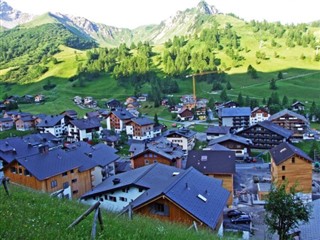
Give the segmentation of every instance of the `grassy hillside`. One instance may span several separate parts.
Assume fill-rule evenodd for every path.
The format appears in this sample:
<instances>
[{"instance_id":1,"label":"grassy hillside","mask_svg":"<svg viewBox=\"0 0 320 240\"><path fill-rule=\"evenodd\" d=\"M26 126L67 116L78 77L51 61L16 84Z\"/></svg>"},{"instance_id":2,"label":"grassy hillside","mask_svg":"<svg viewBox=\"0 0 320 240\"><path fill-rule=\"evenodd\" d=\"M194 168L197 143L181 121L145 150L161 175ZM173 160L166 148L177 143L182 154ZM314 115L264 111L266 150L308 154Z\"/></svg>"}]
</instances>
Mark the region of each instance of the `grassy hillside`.
<instances>
[{"instance_id":1,"label":"grassy hillside","mask_svg":"<svg viewBox=\"0 0 320 240\"><path fill-rule=\"evenodd\" d=\"M2 186L0 189L0 239L90 239L93 217L93 212L80 223L71 229L66 229L70 224L85 211L89 207L75 201L71 201L54 198L51 198L46 194L35 192L10 184L10 196L6 195ZM192 230L187 231L185 226L165 223L135 215L132 221L129 221L127 217L116 217L116 215L103 211L102 214L104 229L102 232L98 224L97 229L97 239L118 239L116 240L128 239L132 240L137 239L196 239L219 239L213 233L205 231L196 232ZM236 239L229 236L228 239Z\"/></svg>"}]
</instances>

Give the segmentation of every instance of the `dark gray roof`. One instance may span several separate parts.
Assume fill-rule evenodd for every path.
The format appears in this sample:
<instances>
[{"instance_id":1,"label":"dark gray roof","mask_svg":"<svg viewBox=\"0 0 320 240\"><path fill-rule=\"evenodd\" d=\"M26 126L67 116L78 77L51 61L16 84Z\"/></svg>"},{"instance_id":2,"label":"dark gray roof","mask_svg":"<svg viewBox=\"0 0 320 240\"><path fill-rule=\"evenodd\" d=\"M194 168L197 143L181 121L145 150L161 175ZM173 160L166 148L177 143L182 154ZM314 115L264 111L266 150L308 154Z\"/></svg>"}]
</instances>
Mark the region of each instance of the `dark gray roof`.
<instances>
[{"instance_id":1,"label":"dark gray roof","mask_svg":"<svg viewBox=\"0 0 320 240\"><path fill-rule=\"evenodd\" d=\"M74 151L77 151L89 157L99 166L104 167L111 163L116 161L120 157L116 154L117 150L107 145L102 143L92 146L89 144L85 142L81 141L75 143L67 145L67 149Z\"/></svg>"},{"instance_id":2,"label":"dark gray roof","mask_svg":"<svg viewBox=\"0 0 320 240\"><path fill-rule=\"evenodd\" d=\"M312 162L313 160L304 152L300 149L287 142L284 142L282 143L271 149L270 148L270 153L275 162L276 165L278 165L295 155L301 156L302 157L308 161Z\"/></svg>"},{"instance_id":3,"label":"dark gray roof","mask_svg":"<svg viewBox=\"0 0 320 240\"><path fill-rule=\"evenodd\" d=\"M31 115L27 115L29 116L23 116L18 119L19 120L23 121L24 122L28 122L33 121L36 119Z\"/></svg>"},{"instance_id":4,"label":"dark gray roof","mask_svg":"<svg viewBox=\"0 0 320 240\"><path fill-rule=\"evenodd\" d=\"M231 127L225 126L209 126L207 130L206 131L207 134L225 134L230 133L230 131Z\"/></svg>"},{"instance_id":5,"label":"dark gray roof","mask_svg":"<svg viewBox=\"0 0 320 240\"><path fill-rule=\"evenodd\" d=\"M208 144L208 146L214 145L215 144L224 142L229 141L233 141L241 143L245 145L249 145L252 144L252 141L248 139L235 135L231 134L227 134L227 135L214 139L210 140Z\"/></svg>"},{"instance_id":6,"label":"dark gray roof","mask_svg":"<svg viewBox=\"0 0 320 240\"><path fill-rule=\"evenodd\" d=\"M37 124L37 127L52 127L56 126L59 122L60 121L64 118L64 115L48 115L50 116L45 117L41 122Z\"/></svg>"},{"instance_id":7,"label":"dark gray roof","mask_svg":"<svg viewBox=\"0 0 320 240\"><path fill-rule=\"evenodd\" d=\"M249 129L253 128L257 126L260 126L271 131L288 139L289 138L293 135L293 132L289 130L279 126L279 125L273 123L270 121L266 120L262 122L258 122L258 123L247 128L236 133L238 134L247 131Z\"/></svg>"},{"instance_id":8,"label":"dark gray roof","mask_svg":"<svg viewBox=\"0 0 320 240\"><path fill-rule=\"evenodd\" d=\"M101 127L101 124L99 119L97 118L89 118L87 119L75 119L70 121L71 124L75 126L81 130L96 128Z\"/></svg>"},{"instance_id":9,"label":"dark gray roof","mask_svg":"<svg viewBox=\"0 0 320 240\"><path fill-rule=\"evenodd\" d=\"M35 177L40 181L63 173L75 169L79 169L80 172L88 170L94 168L97 164L88 157L84 155L77 151L65 151L59 148L55 149L49 151L45 153L40 153L26 157L18 158L17 161L23 166Z\"/></svg>"},{"instance_id":10,"label":"dark gray roof","mask_svg":"<svg viewBox=\"0 0 320 240\"><path fill-rule=\"evenodd\" d=\"M183 127L182 128L178 128L180 129L175 128L168 130L165 132L163 134L164 137L171 137L169 136L174 135L176 134L186 138L190 138L195 136L196 134L196 132L187 128Z\"/></svg>"},{"instance_id":11,"label":"dark gray roof","mask_svg":"<svg viewBox=\"0 0 320 240\"><path fill-rule=\"evenodd\" d=\"M111 112L116 115L119 119L124 120L132 119L134 116L128 111L124 109L117 109L119 110L111 111Z\"/></svg>"},{"instance_id":12,"label":"dark gray roof","mask_svg":"<svg viewBox=\"0 0 320 240\"><path fill-rule=\"evenodd\" d=\"M131 203L133 209L138 207L148 202L157 197L164 195L180 207L213 229L218 222L229 197L229 192L222 187L222 181L204 175L192 167L187 170L184 170L157 163L146 166L127 172L110 177L100 184L93 190L83 195L81 198L86 198L129 186L136 186L144 188L146 191ZM113 180L117 178L121 181L117 184L113 184ZM199 197L200 195L204 200Z\"/></svg>"},{"instance_id":13,"label":"dark gray roof","mask_svg":"<svg viewBox=\"0 0 320 240\"><path fill-rule=\"evenodd\" d=\"M230 117L245 116L249 116L251 115L251 111L250 107L238 107L234 108L222 108L221 111L221 117Z\"/></svg>"},{"instance_id":14,"label":"dark gray roof","mask_svg":"<svg viewBox=\"0 0 320 240\"><path fill-rule=\"evenodd\" d=\"M287 109L285 109L281 111L270 116L269 119L271 121L281 117L285 115L289 115L297 118L305 122L306 123L310 122L302 115L295 112L291 111Z\"/></svg>"},{"instance_id":15,"label":"dark gray roof","mask_svg":"<svg viewBox=\"0 0 320 240\"><path fill-rule=\"evenodd\" d=\"M205 174L211 174L215 173L226 174L235 174L235 152L230 150L228 151L224 151L202 150L192 150L188 152L186 167L193 167L199 171Z\"/></svg>"},{"instance_id":16,"label":"dark gray roof","mask_svg":"<svg viewBox=\"0 0 320 240\"><path fill-rule=\"evenodd\" d=\"M12 118L8 117L6 118L0 118L0 122L13 122Z\"/></svg>"},{"instance_id":17,"label":"dark gray roof","mask_svg":"<svg viewBox=\"0 0 320 240\"><path fill-rule=\"evenodd\" d=\"M211 145L207 147L206 146L206 150L210 150L221 151L230 151L230 149L222 145L218 144L214 144L212 145Z\"/></svg>"},{"instance_id":18,"label":"dark gray roof","mask_svg":"<svg viewBox=\"0 0 320 240\"><path fill-rule=\"evenodd\" d=\"M312 240L319 239L320 233L320 227L319 229L320 223L320 199L319 199L308 204L312 205L312 212L308 223L306 223L299 225L300 235L301 239L308 240Z\"/></svg>"},{"instance_id":19,"label":"dark gray roof","mask_svg":"<svg viewBox=\"0 0 320 240\"><path fill-rule=\"evenodd\" d=\"M140 117L136 118L133 118L130 120L141 126L147 125L151 125L154 124L154 121L146 117Z\"/></svg>"}]
</instances>

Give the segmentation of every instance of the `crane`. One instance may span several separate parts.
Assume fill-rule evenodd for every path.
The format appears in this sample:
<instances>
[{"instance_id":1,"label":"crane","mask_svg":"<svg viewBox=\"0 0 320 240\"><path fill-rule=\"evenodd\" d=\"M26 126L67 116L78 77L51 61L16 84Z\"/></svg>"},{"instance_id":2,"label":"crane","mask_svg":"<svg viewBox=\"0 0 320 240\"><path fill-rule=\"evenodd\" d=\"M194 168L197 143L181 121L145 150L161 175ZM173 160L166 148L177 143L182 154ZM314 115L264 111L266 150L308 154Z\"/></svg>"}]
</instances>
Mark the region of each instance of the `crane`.
<instances>
[{"instance_id":1,"label":"crane","mask_svg":"<svg viewBox=\"0 0 320 240\"><path fill-rule=\"evenodd\" d=\"M200 76L214 73L217 73L216 69L215 71L208 71L197 73L191 74L186 76L186 78L188 78L192 77L193 79L193 96L195 103L196 101L196 82L195 78L196 76Z\"/></svg>"}]
</instances>

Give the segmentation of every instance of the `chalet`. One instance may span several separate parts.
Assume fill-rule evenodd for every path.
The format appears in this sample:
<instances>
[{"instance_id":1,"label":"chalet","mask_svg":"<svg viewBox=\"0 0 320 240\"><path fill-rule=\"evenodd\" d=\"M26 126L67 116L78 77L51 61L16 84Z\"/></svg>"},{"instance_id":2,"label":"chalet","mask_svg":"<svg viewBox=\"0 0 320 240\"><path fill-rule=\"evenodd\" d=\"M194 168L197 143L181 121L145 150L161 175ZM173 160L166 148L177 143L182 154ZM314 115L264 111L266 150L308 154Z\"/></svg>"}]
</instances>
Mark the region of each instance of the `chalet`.
<instances>
[{"instance_id":1,"label":"chalet","mask_svg":"<svg viewBox=\"0 0 320 240\"><path fill-rule=\"evenodd\" d=\"M127 98L125 102L125 105L132 103L137 102L137 98L135 96L131 96Z\"/></svg>"},{"instance_id":2,"label":"chalet","mask_svg":"<svg viewBox=\"0 0 320 240\"><path fill-rule=\"evenodd\" d=\"M293 131L293 137L296 138L303 138L303 135L308 132L309 128L309 121L303 116L295 112L286 109L283 110L270 116L269 121L270 121L280 126L289 130Z\"/></svg>"},{"instance_id":3,"label":"chalet","mask_svg":"<svg viewBox=\"0 0 320 240\"><path fill-rule=\"evenodd\" d=\"M178 104L178 105L171 106L169 107L169 111L172 113L177 113L181 111L183 107L184 106L182 106Z\"/></svg>"},{"instance_id":4,"label":"chalet","mask_svg":"<svg viewBox=\"0 0 320 240\"><path fill-rule=\"evenodd\" d=\"M270 150L271 160L271 168L272 182L275 184L280 184L285 181L288 183L287 190L295 184L298 184L297 190L307 195L311 198L312 186L312 159L304 152L300 149L294 146L287 142L284 142L275 147Z\"/></svg>"},{"instance_id":5,"label":"chalet","mask_svg":"<svg viewBox=\"0 0 320 240\"><path fill-rule=\"evenodd\" d=\"M209 147L215 144L219 144L235 152L235 154L237 159L242 159L250 155L251 140L232 134L228 134L222 137L210 140L210 142L208 144Z\"/></svg>"},{"instance_id":6,"label":"chalet","mask_svg":"<svg viewBox=\"0 0 320 240\"><path fill-rule=\"evenodd\" d=\"M131 104L131 102L127 103L126 108L128 110L138 110L136 109L140 108L141 105L140 104L137 100L136 102L132 102Z\"/></svg>"},{"instance_id":7,"label":"chalet","mask_svg":"<svg viewBox=\"0 0 320 240\"><path fill-rule=\"evenodd\" d=\"M35 129L35 117L31 116L24 116L26 117L21 117L15 121L15 124L16 130L21 131L26 131Z\"/></svg>"},{"instance_id":8,"label":"chalet","mask_svg":"<svg viewBox=\"0 0 320 240\"><path fill-rule=\"evenodd\" d=\"M93 97L89 96L83 98L83 103L84 105L88 105L92 104L93 100L94 101Z\"/></svg>"},{"instance_id":9,"label":"chalet","mask_svg":"<svg viewBox=\"0 0 320 240\"><path fill-rule=\"evenodd\" d=\"M250 123L251 110L250 107L238 107L236 108L222 108L220 113L219 116L219 125L222 126L227 126L237 130L240 129L249 127Z\"/></svg>"},{"instance_id":10,"label":"chalet","mask_svg":"<svg viewBox=\"0 0 320 240\"><path fill-rule=\"evenodd\" d=\"M192 111L185 107L184 107L178 112L177 117L178 119L182 121L192 121L194 119L194 115Z\"/></svg>"},{"instance_id":11,"label":"chalet","mask_svg":"<svg viewBox=\"0 0 320 240\"><path fill-rule=\"evenodd\" d=\"M34 101L35 103L39 103L44 101L45 100L45 96L41 94L37 94L36 96L35 94Z\"/></svg>"},{"instance_id":12,"label":"chalet","mask_svg":"<svg viewBox=\"0 0 320 240\"><path fill-rule=\"evenodd\" d=\"M76 103L78 105L82 104L82 100L83 102L82 97L78 96L75 96L73 99L74 103Z\"/></svg>"},{"instance_id":13,"label":"chalet","mask_svg":"<svg viewBox=\"0 0 320 240\"><path fill-rule=\"evenodd\" d=\"M146 117L142 117L138 118L132 118L126 125L126 132L129 138L136 140L142 140L151 139L155 137L156 135L160 135L161 132L155 132L154 125L154 121Z\"/></svg>"},{"instance_id":14,"label":"chalet","mask_svg":"<svg viewBox=\"0 0 320 240\"><path fill-rule=\"evenodd\" d=\"M102 141L107 145L112 147L115 148L115 147L119 142L120 138L119 134L116 133L111 130L105 129L101 131L101 141Z\"/></svg>"},{"instance_id":15,"label":"chalet","mask_svg":"<svg viewBox=\"0 0 320 240\"><path fill-rule=\"evenodd\" d=\"M227 190L222 187L221 181L216 179L205 176L192 167L186 170L179 169L161 164L154 164L111 177L92 190L81 197L82 202L92 205L98 200L103 208L115 211L126 211L130 205L133 212L161 220L184 224L188 227L195 222L200 227L206 227L212 230L221 230L223 221L223 210L226 205L229 194Z\"/></svg>"},{"instance_id":16,"label":"chalet","mask_svg":"<svg viewBox=\"0 0 320 240\"><path fill-rule=\"evenodd\" d=\"M251 111L250 124L251 125L253 125L259 122L261 122L269 119L270 115L268 110L266 108L260 107L256 107Z\"/></svg>"},{"instance_id":17,"label":"chalet","mask_svg":"<svg viewBox=\"0 0 320 240\"><path fill-rule=\"evenodd\" d=\"M299 112L301 112L305 110L305 106L302 102L298 101L294 102L291 106L292 111Z\"/></svg>"},{"instance_id":18,"label":"chalet","mask_svg":"<svg viewBox=\"0 0 320 240\"><path fill-rule=\"evenodd\" d=\"M64 115L50 115L46 117L40 122L36 126L40 133L50 133L57 137L61 137L65 134L66 128L65 118Z\"/></svg>"},{"instance_id":19,"label":"chalet","mask_svg":"<svg viewBox=\"0 0 320 240\"><path fill-rule=\"evenodd\" d=\"M159 140L146 143L135 143L131 145L129 150L131 153L131 166L133 169L141 167L147 165L155 163L161 163L166 165L173 166L180 168L182 167L182 159L184 155L182 149L179 145L175 144L169 142L164 139L159 139Z\"/></svg>"},{"instance_id":20,"label":"chalet","mask_svg":"<svg viewBox=\"0 0 320 240\"><path fill-rule=\"evenodd\" d=\"M15 111L6 111L5 113L4 111L3 118L8 118L10 117L14 122L20 118L26 116L32 116L30 115L32 114L23 112Z\"/></svg>"},{"instance_id":21,"label":"chalet","mask_svg":"<svg viewBox=\"0 0 320 240\"><path fill-rule=\"evenodd\" d=\"M19 102L24 103L33 103L34 101L34 96L32 95L23 95L19 100Z\"/></svg>"},{"instance_id":22,"label":"chalet","mask_svg":"<svg viewBox=\"0 0 320 240\"><path fill-rule=\"evenodd\" d=\"M229 133L230 133L230 131L231 127L223 126L209 126L206 131L206 137L208 141L212 140L213 139L221 137Z\"/></svg>"},{"instance_id":23,"label":"chalet","mask_svg":"<svg viewBox=\"0 0 320 240\"><path fill-rule=\"evenodd\" d=\"M233 186L234 182L233 181L233 177L235 173L235 153L229 149L225 150L222 150L195 150L189 151L186 166L187 168L192 167L199 171L207 176L214 177L214 178L222 180L224 188L228 190L230 194L227 205L233 205L233 194L234 190Z\"/></svg>"},{"instance_id":24,"label":"chalet","mask_svg":"<svg viewBox=\"0 0 320 240\"><path fill-rule=\"evenodd\" d=\"M171 129L164 132L163 136L169 141L175 144L177 144L181 146L184 152L185 151L186 152L193 149L195 145L195 140L196 132L187 128L183 128L185 127L178 129Z\"/></svg>"},{"instance_id":25,"label":"chalet","mask_svg":"<svg viewBox=\"0 0 320 240\"><path fill-rule=\"evenodd\" d=\"M100 112L98 111L94 111L90 112L87 112L84 117L85 119L96 118L100 118Z\"/></svg>"},{"instance_id":26,"label":"chalet","mask_svg":"<svg viewBox=\"0 0 320 240\"><path fill-rule=\"evenodd\" d=\"M91 170L95 167L95 163L88 157L76 151L65 151L61 149L53 149L49 151L46 146L40 146L37 154L27 156L20 158L15 158L8 164L4 166L4 172L5 176L10 178L10 181L44 192L51 193L63 190L64 194L69 198L77 198L79 197L92 188L92 181Z\"/></svg>"},{"instance_id":27,"label":"chalet","mask_svg":"<svg viewBox=\"0 0 320 240\"><path fill-rule=\"evenodd\" d=\"M235 108L239 107L239 104L236 102L232 101L229 101L225 102L217 102L214 104L215 110L218 116L221 112L221 109L226 108Z\"/></svg>"},{"instance_id":28,"label":"chalet","mask_svg":"<svg viewBox=\"0 0 320 240\"><path fill-rule=\"evenodd\" d=\"M62 115L69 118L70 119L76 119L78 118L78 114L75 110L69 109L70 110L66 110L60 113L59 115Z\"/></svg>"},{"instance_id":29,"label":"chalet","mask_svg":"<svg viewBox=\"0 0 320 240\"><path fill-rule=\"evenodd\" d=\"M0 118L0 131L4 131L7 130L12 129L14 124L13 120L9 117L5 118Z\"/></svg>"},{"instance_id":30,"label":"chalet","mask_svg":"<svg viewBox=\"0 0 320 240\"><path fill-rule=\"evenodd\" d=\"M66 148L70 151L76 151L85 155L89 157L91 160L95 162L95 167L91 174L93 177L92 182L92 186L95 187L107 178L111 176L115 175L115 162L119 159L119 155L116 154L117 150L102 143L97 144L93 146L83 141L79 141L79 142L67 145Z\"/></svg>"},{"instance_id":31,"label":"chalet","mask_svg":"<svg viewBox=\"0 0 320 240\"><path fill-rule=\"evenodd\" d=\"M236 135L240 136L247 139L250 139L252 143L252 148L261 149L270 149L278 145L283 142L289 141L290 138L293 134L293 132L282 127L269 121L262 121L264 122L259 122L247 128L236 133Z\"/></svg>"},{"instance_id":32,"label":"chalet","mask_svg":"<svg viewBox=\"0 0 320 240\"><path fill-rule=\"evenodd\" d=\"M191 110L196 107L196 98L195 100L194 96L190 95L185 95L181 97L180 100L182 103L183 107L189 110Z\"/></svg>"},{"instance_id":33,"label":"chalet","mask_svg":"<svg viewBox=\"0 0 320 240\"><path fill-rule=\"evenodd\" d=\"M105 106L110 110L114 110L121 107L121 102L115 99L112 99L108 100L106 103L105 101Z\"/></svg>"},{"instance_id":34,"label":"chalet","mask_svg":"<svg viewBox=\"0 0 320 240\"><path fill-rule=\"evenodd\" d=\"M92 141L95 137L98 138L100 137L100 134L102 130L101 124L98 118L91 118L87 119L77 119L71 120L67 127L67 137L68 141L72 142L79 141Z\"/></svg>"},{"instance_id":35,"label":"chalet","mask_svg":"<svg viewBox=\"0 0 320 240\"><path fill-rule=\"evenodd\" d=\"M110 112L109 113L106 117L106 121L107 129L110 130L112 129L116 131L116 132L120 132L126 130L126 124L134 117L130 112L126 110L121 108L122 109L117 109Z\"/></svg>"}]
</instances>

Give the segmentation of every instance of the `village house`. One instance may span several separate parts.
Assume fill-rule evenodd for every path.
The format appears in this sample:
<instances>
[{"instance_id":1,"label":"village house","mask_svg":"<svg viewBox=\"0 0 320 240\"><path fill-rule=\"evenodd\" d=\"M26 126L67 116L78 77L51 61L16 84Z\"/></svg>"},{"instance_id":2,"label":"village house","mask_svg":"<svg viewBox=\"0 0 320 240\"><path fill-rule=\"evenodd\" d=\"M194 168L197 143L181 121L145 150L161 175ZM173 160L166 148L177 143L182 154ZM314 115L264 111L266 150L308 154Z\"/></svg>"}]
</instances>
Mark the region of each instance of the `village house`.
<instances>
[{"instance_id":1,"label":"village house","mask_svg":"<svg viewBox=\"0 0 320 240\"><path fill-rule=\"evenodd\" d=\"M250 107L238 107L236 108L222 108L220 112L219 113L219 125L222 126L226 126L231 127L231 128L236 130L245 128L249 127L250 123L251 111Z\"/></svg>"},{"instance_id":2,"label":"village house","mask_svg":"<svg viewBox=\"0 0 320 240\"><path fill-rule=\"evenodd\" d=\"M5 131L13 128L14 124L13 120L9 117L5 118L0 118L0 131Z\"/></svg>"},{"instance_id":3,"label":"village house","mask_svg":"<svg viewBox=\"0 0 320 240\"><path fill-rule=\"evenodd\" d=\"M24 112L14 111L5 111L3 114L3 118L11 118L14 122L20 118L25 116L29 116L32 115L32 114Z\"/></svg>"},{"instance_id":4,"label":"village house","mask_svg":"<svg viewBox=\"0 0 320 240\"><path fill-rule=\"evenodd\" d=\"M222 231L223 215L223 210L226 205L229 194L227 190L222 187L221 181L216 179L205 176L192 167L186 170L179 169L161 164L157 163L114 176L108 179L91 191L83 195L81 198L84 203L92 205L98 200L103 208L113 211L122 212L128 210L129 204L133 212L161 220L185 224L187 227L195 222L197 226Z\"/></svg>"},{"instance_id":5,"label":"village house","mask_svg":"<svg viewBox=\"0 0 320 240\"><path fill-rule=\"evenodd\" d=\"M101 136L100 140L105 143L105 144L114 148L118 144L120 139L120 135L117 133L111 130L105 129L104 128L101 132Z\"/></svg>"},{"instance_id":6,"label":"village house","mask_svg":"<svg viewBox=\"0 0 320 240\"><path fill-rule=\"evenodd\" d=\"M179 119L181 121L192 121L194 119L194 115L192 111L185 107L184 107L179 111L178 111L177 115L177 119Z\"/></svg>"},{"instance_id":7,"label":"village house","mask_svg":"<svg viewBox=\"0 0 320 240\"><path fill-rule=\"evenodd\" d=\"M230 131L231 127L223 126L213 126L209 125L206 131L206 139L209 141L213 139L221 137L229 133L230 133Z\"/></svg>"},{"instance_id":8,"label":"village house","mask_svg":"<svg viewBox=\"0 0 320 240\"><path fill-rule=\"evenodd\" d=\"M92 146L86 142L81 141L74 143L65 145L67 150L76 151L85 155L89 157L91 161L95 161L95 166L91 173L92 177L92 186L95 187L107 178L116 174L115 169L116 162L120 157L116 154L117 150L102 143L97 144Z\"/></svg>"},{"instance_id":9,"label":"village house","mask_svg":"<svg viewBox=\"0 0 320 240\"><path fill-rule=\"evenodd\" d=\"M137 100L136 102L131 102L133 103L129 102L131 103L127 103L126 108L128 111L133 110L138 110L136 109L140 108L141 105L140 104Z\"/></svg>"},{"instance_id":10,"label":"village house","mask_svg":"<svg viewBox=\"0 0 320 240\"><path fill-rule=\"evenodd\" d=\"M187 128L183 128L185 127L178 129L171 129L164 132L163 137L164 137L169 141L175 144L177 144L181 146L184 152L188 152L188 151L193 149L195 145L195 140L196 132Z\"/></svg>"},{"instance_id":11,"label":"village house","mask_svg":"<svg viewBox=\"0 0 320 240\"><path fill-rule=\"evenodd\" d=\"M133 96L130 96L126 99L125 104L126 105L132 103L137 102L137 97Z\"/></svg>"},{"instance_id":12,"label":"village house","mask_svg":"<svg viewBox=\"0 0 320 240\"><path fill-rule=\"evenodd\" d=\"M251 140L232 134L228 134L224 136L222 136L222 137L210 140L208 144L209 147L216 144L219 144L235 152L236 158L240 160L250 156L251 148L250 148L252 144Z\"/></svg>"},{"instance_id":13,"label":"village house","mask_svg":"<svg viewBox=\"0 0 320 240\"><path fill-rule=\"evenodd\" d=\"M297 191L301 193L303 198L310 200L312 199L311 192L312 194L312 164L313 160L304 152L300 149L287 142L284 142L275 147L270 150L271 162L271 170L272 182L277 185L287 182L287 191L293 185L297 184Z\"/></svg>"},{"instance_id":14,"label":"village house","mask_svg":"<svg viewBox=\"0 0 320 240\"><path fill-rule=\"evenodd\" d=\"M145 140L155 138L153 137L158 136L162 133L161 132L159 128L154 128L154 121L146 117L141 117L137 118L132 118L126 125L126 132L128 136L130 139L139 140ZM159 130L156 133L155 130Z\"/></svg>"},{"instance_id":15,"label":"village house","mask_svg":"<svg viewBox=\"0 0 320 240\"><path fill-rule=\"evenodd\" d=\"M134 116L128 111L122 108L120 109L112 110L106 117L106 121L107 129L109 130L113 130L119 133L119 132L127 130L126 129L126 125Z\"/></svg>"},{"instance_id":16,"label":"village house","mask_svg":"<svg viewBox=\"0 0 320 240\"><path fill-rule=\"evenodd\" d=\"M283 142L289 141L290 138L293 134L293 132L282 127L269 121L262 121L264 122L259 122L247 128L236 133L236 135L240 136L244 138L249 139L251 140L252 144L251 148L260 149L270 149L278 145Z\"/></svg>"},{"instance_id":17,"label":"village house","mask_svg":"<svg viewBox=\"0 0 320 240\"><path fill-rule=\"evenodd\" d=\"M158 139L158 140L147 143L140 143L134 142L136 143L131 144L129 151L132 153L130 158L131 162L131 166L133 169L155 163L160 163L179 168L183 167L182 166L182 159L184 155L182 149L179 145L171 143L163 138Z\"/></svg>"},{"instance_id":18,"label":"village house","mask_svg":"<svg viewBox=\"0 0 320 240\"><path fill-rule=\"evenodd\" d=\"M82 104L82 100L83 102L82 97L78 96L75 96L73 99L74 103L76 103L78 105Z\"/></svg>"},{"instance_id":19,"label":"village house","mask_svg":"<svg viewBox=\"0 0 320 240\"><path fill-rule=\"evenodd\" d=\"M193 150L189 151L187 159L186 168L192 167L207 176L222 180L224 188L228 190L230 193L227 204L229 205L233 205L233 196L234 190L233 183L234 185L233 177L236 172L235 167L235 162L236 158L234 152L226 148L221 150Z\"/></svg>"},{"instance_id":20,"label":"village house","mask_svg":"<svg viewBox=\"0 0 320 240\"><path fill-rule=\"evenodd\" d=\"M44 101L45 100L45 96L41 94L37 94L36 96L35 94L34 101L35 103L39 103Z\"/></svg>"},{"instance_id":21,"label":"village house","mask_svg":"<svg viewBox=\"0 0 320 240\"><path fill-rule=\"evenodd\" d=\"M28 116L21 117L15 121L15 124L16 130L20 131L24 131L33 130L35 129L36 122L36 118L30 115Z\"/></svg>"},{"instance_id":22,"label":"village house","mask_svg":"<svg viewBox=\"0 0 320 240\"><path fill-rule=\"evenodd\" d=\"M233 101L228 101L226 102L215 102L215 104L214 104L216 115L217 113L218 117L221 112L221 109L226 108L235 108L239 107L239 104L237 102Z\"/></svg>"},{"instance_id":23,"label":"village house","mask_svg":"<svg viewBox=\"0 0 320 240\"><path fill-rule=\"evenodd\" d=\"M270 116L269 121L270 121L280 126L289 130L293 131L293 138L297 138L299 139L303 138L303 135L308 132L309 128L309 121L303 116L295 112L286 109L283 110Z\"/></svg>"},{"instance_id":24,"label":"village house","mask_svg":"<svg viewBox=\"0 0 320 240\"><path fill-rule=\"evenodd\" d=\"M191 110L196 107L196 100L195 100L193 95L185 95L181 97L180 100L182 103L183 107L189 110Z\"/></svg>"},{"instance_id":25,"label":"village house","mask_svg":"<svg viewBox=\"0 0 320 240\"><path fill-rule=\"evenodd\" d=\"M6 177L9 177L12 182L23 185L42 192L53 193L62 190L66 198L78 198L86 192L91 190L92 186L92 180L91 171L95 166L95 162L91 161L90 158L76 151L65 151L60 148L49 150L47 146L43 145L38 147L38 153L20 158L15 158L9 163L4 166L4 173Z\"/></svg>"},{"instance_id":26,"label":"village house","mask_svg":"<svg viewBox=\"0 0 320 240\"><path fill-rule=\"evenodd\" d=\"M299 112L301 112L305 110L305 106L302 102L298 101L294 102L291 106L292 111Z\"/></svg>"},{"instance_id":27,"label":"village house","mask_svg":"<svg viewBox=\"0 0 320 240\"><path fill-rule=\"evenodd\" d=\"M91 141L95 138L100 138L100 136L102 129L100 121L98 118L91 118L87 119L75 119L70 121L67 127L67 140L71 142L82 141Z\"/></svg>"},{"instance_id":28,"label":"village house","mask_svg":"<svg viewBox=\"0 0 320 240\"><path fill-rule=\"evenodd\" d=\"M261 122L269 119L270 115L268 110L265 108L261 107L257 107L252 110L250 120L250 125L253 125L259 122Z\"/></svg>"},{"instance_id":29,"label":"village house","mask_svg":"<svg viewBox=\"0 0 320 240\"><path fill-rule=\"evenodd\" d=\"M105 107L106 105L107 109L112 110L114 110L118 108L121 108L121 102L115 99L111 99L106 102L105 103Z\"/></svg>"},{"instance_id":30,"label":"village house","mask_svg":"<svg viewBox=\"0 0 320 240\"><path fill-rule=\"evenodd\" d=\"M50 133L57 137L62 137L66 132L66 127L65 116L63 115L50 115L46 117L41 121L41 122L36 125L36 127L40 133Z\"/></svg>"}]
</instances>

